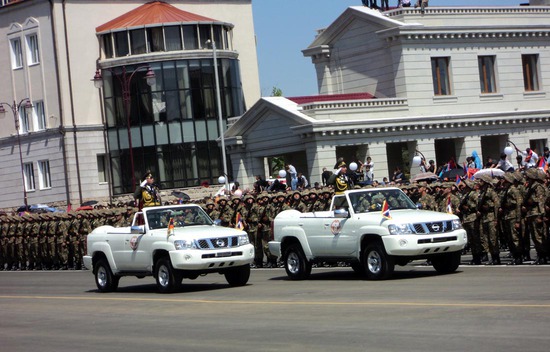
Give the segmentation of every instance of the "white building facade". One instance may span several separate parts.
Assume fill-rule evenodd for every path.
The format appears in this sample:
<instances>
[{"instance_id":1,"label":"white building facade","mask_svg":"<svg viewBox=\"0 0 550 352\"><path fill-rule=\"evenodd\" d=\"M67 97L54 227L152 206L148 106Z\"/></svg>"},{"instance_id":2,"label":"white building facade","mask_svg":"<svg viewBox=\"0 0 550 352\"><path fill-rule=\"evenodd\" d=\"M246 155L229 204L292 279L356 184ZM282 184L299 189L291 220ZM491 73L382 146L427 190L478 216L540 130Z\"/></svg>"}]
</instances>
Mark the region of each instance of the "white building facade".
<instances>
[{"instance_id":1,"label":"white building facade","mask_svg":"<svg viewBox=\"0 0 550 352\"><path fill-rule=\"evenodd\" d=\"M251 0L168 1L164 2L98 0L94 1L59 0L25 0L21 1L1 1L0 12L0 101L5 111L0 132L0 176L3 180L4 190L0 208L16 207L25 203L60 203L77 205L88 199L102 199L132 192L132 173L137 182L145 170L152 170L164 188L192 186L205 182L213 183L221 171L221 150L216 143L220 135L217 116L212 107L214 94L213 73L213 48L205 43L209 39L219 40L217 54L221 82L231 82L222 86L223 119L224 129L228 119L242 115L246 108L258 100L260 95L259 80ZM168 22L156 23L126 22L123 27L103 26L121 17L132 20L130 13L150 4L163 8ZM130 89L131 105L130 117L126 119L121 88L114 76L121 75L124 68L129 75L137 71ZM142 84L145 73L141 66L151 67L156 77L156 84L152 87ZM128 134L132 140L135 170L128 170ZM91 81L97 69L102 73L104 88L98 91ZM110 47L111 53L106 49L106 36L115 38ZM26 112L27 101L32 102L32 109ZM180 132L172 132L176 123ZM176 84L175 88L168 87L170 82Z\"/></svg>"},{"instance_id":2,"label":"white building facade","mask_svg":"<svg viewBox=\"0 0 550 352\"><path fill-rule=\"evenodd\" d=\"M267 176L275 172L267 167L271 158L281 158L293 164L313 182L320 181L323 167L332 169L338 156L349 162L357 160L362 162L370 155L375 165L374 178L379 180L392 174L395 167L402 167L413 177L420 169L411 166L412 158L418 153L440 165L453 159L460 165L475 151L485 162L489 156L497 160L509 142L523 150L529 147L540 153L548 144L550 121L550 6L486 7L428 7L424 14L412 7L381 12L360 6L348 8L327 28L319 32L312 44L302 52L311 59L315 67L320 96L314 97L285 98L281 97L263 98L226 132L225 136L233 164L241 184L250 185L256 174Z\"/></svg>"}]
</instances>

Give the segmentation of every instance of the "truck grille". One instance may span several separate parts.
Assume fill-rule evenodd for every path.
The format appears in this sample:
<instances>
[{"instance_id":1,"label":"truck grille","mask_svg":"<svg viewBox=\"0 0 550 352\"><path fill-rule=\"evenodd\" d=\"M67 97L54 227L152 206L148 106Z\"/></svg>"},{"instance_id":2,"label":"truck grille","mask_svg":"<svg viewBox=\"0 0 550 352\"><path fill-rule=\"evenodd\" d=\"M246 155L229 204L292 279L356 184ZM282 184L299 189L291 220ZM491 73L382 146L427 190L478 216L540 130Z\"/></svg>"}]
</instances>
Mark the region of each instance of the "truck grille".
<instances>
[{"instance_id":1,"label":"truck grille","mask_svg":"<svg viewBox=\"0 0 550 352\"><path fill-rule=\"evenodd\" d=\"M238 236L233 236L231 237L223 237L206 239L198 240L197 243L199 249L212 249L227 248L236 247L238 244Z\"/></svg>"},{"instance_id":2,"label":"truck grille","mask_svg":"<svg viewBox=\"0 0 550 352\"><path fill-rule=\"evenodd\" d=\"M452 231L452 221L437 222L421 223L413 224L413 228L417 234L443 233L450 232Z\"/></svg>"}]
</instances>

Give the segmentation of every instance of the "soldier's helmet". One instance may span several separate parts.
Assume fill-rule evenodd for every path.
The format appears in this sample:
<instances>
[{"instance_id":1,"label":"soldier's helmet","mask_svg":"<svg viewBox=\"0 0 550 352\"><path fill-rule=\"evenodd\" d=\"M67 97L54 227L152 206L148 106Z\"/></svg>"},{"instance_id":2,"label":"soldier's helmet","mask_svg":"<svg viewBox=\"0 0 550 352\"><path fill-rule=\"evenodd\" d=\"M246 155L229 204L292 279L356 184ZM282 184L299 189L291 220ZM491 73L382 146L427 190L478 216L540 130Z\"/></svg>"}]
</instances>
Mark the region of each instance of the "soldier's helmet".
<instances>
[{"instance_id":1,"label":"soldier's helmet","mask_svg":"<svg viewBox=\"0 0 550 352\"><path fill-rule=\"evenodd\" d=\"M514 183L516 180L515 174L510 172L506 172L503 176L503 179L508 182L510 183Z\"/></svg>"},{"instance_id":2,"label":"soldier's helmet","mask_svg":"<svg viewBox=\"0 0 550 352\"><path fill-rule=\"evenodd\" d=\"M494 180L490 175L484 174L477 176L477 179L491 185L492 184L494 183Z\"/></svg>"},{"instance_id":3,"label":"soldier's helmet","mask_svg":"<svg viewBox=\"0 0 550 352\"><path fill-rule=\"evenodd\" d=\"M545 173L541 170L537 168L530 168L526 170L525 173L526 178L533 180L545 181Z\"/></svg>"}]
</instances>

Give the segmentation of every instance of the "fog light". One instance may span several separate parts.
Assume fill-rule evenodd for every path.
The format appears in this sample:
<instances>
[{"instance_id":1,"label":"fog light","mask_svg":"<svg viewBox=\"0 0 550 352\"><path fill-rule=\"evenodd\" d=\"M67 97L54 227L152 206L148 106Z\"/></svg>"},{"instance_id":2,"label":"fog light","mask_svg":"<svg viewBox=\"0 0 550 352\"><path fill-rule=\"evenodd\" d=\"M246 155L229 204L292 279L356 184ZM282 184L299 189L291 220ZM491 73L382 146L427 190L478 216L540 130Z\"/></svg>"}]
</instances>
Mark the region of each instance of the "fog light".
<instances>
[{"instance_id":1,"label":"fog light","mask_svg":"<svg viewBox=\"0 0 550 352\"><path fill-rule=\"evenodd\" d=\"M401 247L405 247L408 243L406 239L401 239L400 241L399 239L399 244Z\"/></svg>"}]
</instances>

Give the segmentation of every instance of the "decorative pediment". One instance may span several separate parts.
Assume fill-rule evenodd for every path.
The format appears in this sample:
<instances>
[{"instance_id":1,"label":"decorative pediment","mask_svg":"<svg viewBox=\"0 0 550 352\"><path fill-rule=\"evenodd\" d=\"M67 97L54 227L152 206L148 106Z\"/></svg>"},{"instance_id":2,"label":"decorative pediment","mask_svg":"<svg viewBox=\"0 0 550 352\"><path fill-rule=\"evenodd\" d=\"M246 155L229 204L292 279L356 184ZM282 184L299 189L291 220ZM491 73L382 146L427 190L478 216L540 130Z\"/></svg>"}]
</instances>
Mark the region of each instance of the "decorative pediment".
<instances>
[{"instance_id":1,"label":"decorative pediment","mask_svg":"<svg viewBox=\"0 0 550 352\"><path fill-rule=\"evenodd\" d=\"M8 35L20 32L24 29L23 28L19 23L13 23L9 26L7 34L9 34Z\"/></svg>"},{"instance_id":2,"label":"decorative pediment","mask_svg":"<svg viewBox=\"0 0 550 352\"><path fill-rule=\"evenodd\" d=\"M39 26L39 21L36 19L32 17L29 17L25 22L23 26L23 29L26 30L36 28Z\"/></svg>"}]
</instances>

